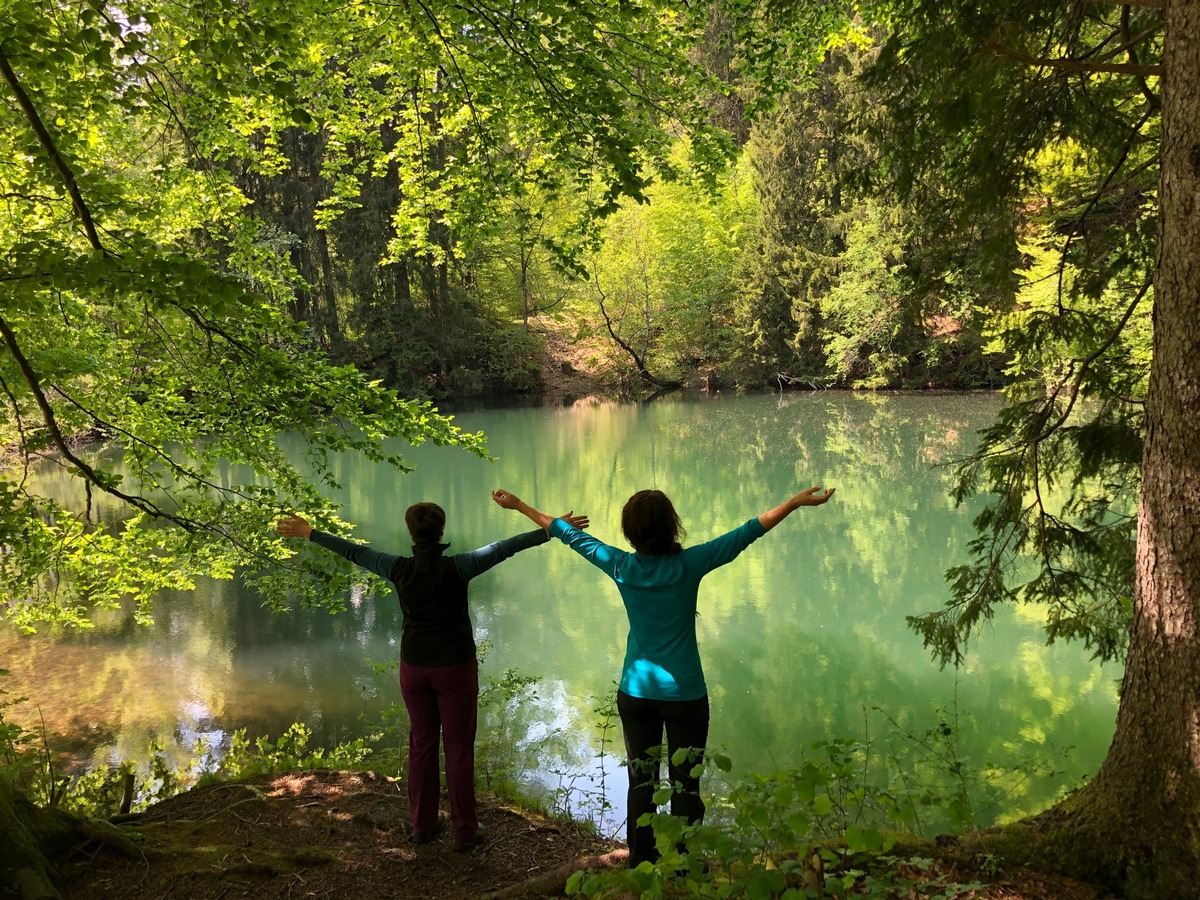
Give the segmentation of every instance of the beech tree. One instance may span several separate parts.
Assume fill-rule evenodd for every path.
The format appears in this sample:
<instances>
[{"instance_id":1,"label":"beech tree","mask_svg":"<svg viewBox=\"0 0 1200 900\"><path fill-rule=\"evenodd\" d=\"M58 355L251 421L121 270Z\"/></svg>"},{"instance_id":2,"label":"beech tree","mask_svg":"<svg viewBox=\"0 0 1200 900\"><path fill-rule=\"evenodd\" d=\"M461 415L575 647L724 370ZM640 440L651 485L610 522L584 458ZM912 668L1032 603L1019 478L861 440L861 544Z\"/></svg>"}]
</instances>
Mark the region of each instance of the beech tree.
<instances>
[{"instance_id":1,"label":"beech tree","mask_svg":"<svg viewBox=\"0 0 1200 900\"><path fill-rule=\"evenodd\" d=\"M297 91L317 133L294 138L301 123L284 130L276 140L284 158L265 169L259 147L228 146L241 184L262 203L256 215L284 225L297 239L293 254L308 282L323 288L303 298L322 323L344 323L346 334L327 335L354 362L420 391L435 376L442 388L464 387L460 379L477 377L506 342L490 340L504 323L481 308L477 268L497 228L521 230L517 276L526 315L542 304L533 299L530 267L537 258L577 273L579 236L625 198L643 203L651 180L676 176L667 152L678 134L689 136L701 171L710 172L724 161L731 142L707 122L701 94L708 77L681 52L699 26L695 12L672 15L661 0L616 4L529 0L513 4L462 0L452 3L406 3L377 7L317 3L291 27L307 35L279 63L297 74ZM541 228L537 208L557 208L562 221ZM228 94L228 85L208 86L199 70L200 93ZM523 360L492 360L518 370Z\"/></svg>"},{"instance_id":2,"label":"beech tree","mask_svg":"<svg viewBox=\"0 0 1200 900\"><path fill-rule=\"evenodd\" d=\"M293 274L255 222L237 217L240 198L212 161L216 151L202 140L212 125L186 118L174 69L159 57L169 49L149 36L163 21L150 6L84 2L7 5L0 15L0 214L0 434L8 452L0 486L0 585L8 622L29 630L48 620L86 627L89 607L134 600L141 618L150 615L152 596L163 587L189 587L198 574L232 577L236 571L259 585L267 601L282 607L294 601L337 607L347 583L346 571L329 569L327 581L304 577L313 569L270 536L269 523L282 509L307 508L334 528L337 522L319 489L332 483L329 456L349 450L404 468L400 455L382 445L384 437L482 446L425 405L402 400L352 370L329 365L302 328L280 312ZM251 24L239 18L209 49L213 71L266 72L272 56L246 46L240 59L231 59ZM84 509L68 507L39 473L58 468L86 494ZM277 442L289 430L306 441L316 479L308 482Z\"/></svg>"}]
</instances>

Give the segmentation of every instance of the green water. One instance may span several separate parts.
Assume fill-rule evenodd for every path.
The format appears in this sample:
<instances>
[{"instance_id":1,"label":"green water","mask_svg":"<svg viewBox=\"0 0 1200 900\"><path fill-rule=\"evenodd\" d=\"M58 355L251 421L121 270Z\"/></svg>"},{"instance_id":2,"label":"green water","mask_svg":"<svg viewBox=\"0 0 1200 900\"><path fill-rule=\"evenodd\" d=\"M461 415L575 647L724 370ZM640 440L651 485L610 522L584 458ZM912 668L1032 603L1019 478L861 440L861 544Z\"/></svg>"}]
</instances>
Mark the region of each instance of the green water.
<instances>
[{"instance_id":1,"label":"green water","mask_svg":"<svg viewBox=\"0 0 1200 900\"><path fill-rule=\"evenodd\" d=\"M941 606L946 596L942 572L962 559L973 509L956 509L946 495L951 471L939 465L968 450L999 404L994 397L948 395L881 397L822 393L468 412L456 418L462 428L486 431L495 463L453 450L417 447L407 455L418 469L407 477L352 457L338 462L343 517L359 525L357 536L383 548L408 552L402 514L409 502L432 498L446 507L453 553L526 529L527 521L492 504L489 491L504 486L549 512L588 512L597 536L619 544L619 508L634 490L654 486L672 495L693 543L713 538L813 483L838 488L832 502L800 511L702 584L698 632L713 709L711 743L733 758L736 773L795 765L814 741L836 736L869 737L883 748L899 726L920 735L938 722L937 708L955 711L967 764L1019 767L1022 774L1005 780L1011 791L988 816L1030 812L1096 770L1112 737L1118 669L1094 665L1079 646L1046 647L1034 608L1003 613L978 636L962 671L940 670L904 623L904 616ZM349 738L363 731L362 717L400 700L394 681L374 675L366 661L390 661L397 656L399 618L394 599L352 601L349 612L271 614L231 583L214 581L189 594L163 597L152 628L140 628L123 613L102 613L91 633L20 638L0 631L0 665L14 671L7 686L32 698L21 714L43 716L54 747L100 765L142 756L153 738L182 758L198 740L219 754L235 728L276 735L292 721L308 722L320 742ZM472 609L478 636L489 643L484 678L512 669L539 679L535 698L506 722L488 721L518 745L556 734L559 752L540 751L526 781L588 792L589 779L618 773L616 759L597 760L596 702L611 693L623 654L624 616L616 591L599 572L556 542L521 554L472 583ZM1035 775L1032 759L1053 759L1054 775Z\"/></svg>"}]
</instances>

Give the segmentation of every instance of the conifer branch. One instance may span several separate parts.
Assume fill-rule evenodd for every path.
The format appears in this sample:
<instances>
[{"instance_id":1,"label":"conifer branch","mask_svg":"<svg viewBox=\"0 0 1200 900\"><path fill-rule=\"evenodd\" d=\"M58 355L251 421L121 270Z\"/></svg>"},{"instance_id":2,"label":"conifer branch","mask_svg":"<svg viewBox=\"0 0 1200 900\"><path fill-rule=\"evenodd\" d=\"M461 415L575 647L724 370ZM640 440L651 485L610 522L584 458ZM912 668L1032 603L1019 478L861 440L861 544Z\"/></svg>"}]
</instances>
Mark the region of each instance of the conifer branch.
<instances>
[{"instance_id":1,"label":"conifer branch","mask_svg":"<svg viewBox=\"0 0 1200 900\"><path fill-rule=\"evenodd\" d=\"M1112 74L1123 74L1144 77L1162 76L1162 66L1158 64L1144 64L1099 62L1076 59L1037 57L1022 52L996 41L986 40L983 44L999 55L1031 66L1048 68L1060 71L1090 74L1107 73Z\"/></svg>"}]
</instances>

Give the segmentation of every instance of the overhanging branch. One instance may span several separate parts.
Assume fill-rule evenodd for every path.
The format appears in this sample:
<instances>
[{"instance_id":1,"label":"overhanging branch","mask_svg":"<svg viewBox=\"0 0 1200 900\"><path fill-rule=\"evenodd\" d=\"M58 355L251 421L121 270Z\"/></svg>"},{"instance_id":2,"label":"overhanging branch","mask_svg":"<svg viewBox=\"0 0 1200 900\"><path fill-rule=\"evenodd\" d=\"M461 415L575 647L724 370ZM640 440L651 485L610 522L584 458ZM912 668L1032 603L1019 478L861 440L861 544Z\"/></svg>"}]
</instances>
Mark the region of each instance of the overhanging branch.
<instances>
[{"instance_id":1,"label":"overhanging branch","mask_svg":"<svg viewBox=\"0 0 1200 900\"><path fill-rule=\"evenodd\" d=\"M9 62L2 46L0 46L0 71L26 117L35 135L52 162L66 189L90 243L95 250L104 252L96 227L73 173L57 147L53 139Z\"/></svg>"},{"instance_id":2,"label":"overhanging branch","mask_svg":"<svg viewBox=\"0 0 1200 900\"><path fill-rule=\"evenodd\" d=\"M0 336L29 387L56 449L82 476L89 495L93 487L121 500L152 518L167 521L189 532L205 532L218 536L252 557L262 561L275 562L257 548L237 538L235 534L219 524L169 512L145 497L124 492L119 489L73 452L58 423L57 418L35 371L21 349L15 335L4 318L0 316ZM238 491L216 485L179 466L172 464L173 470L193 483L216 489L224 494L237 496L241 499L254 499ZM11 391L4 385L14 409L18 406Z\"/></svg>"},{"instance_id":3,"label":"overhanging branch","mask_svg":"<svg viewBox=\"0 0 1200 900\"><path fill-rule=\"evenodd\" d=\"M15 335L4 318L0 316L0 335L29 387L56 448L77 470L87 482L155 518L167 519L189 530L193 529L197 523L165 511L146 498L128 494L121 491L103 478L85 461L75 455L62 432L52 407L42 388L39 378L21 349Z\"/></svg>"}]
</instances>

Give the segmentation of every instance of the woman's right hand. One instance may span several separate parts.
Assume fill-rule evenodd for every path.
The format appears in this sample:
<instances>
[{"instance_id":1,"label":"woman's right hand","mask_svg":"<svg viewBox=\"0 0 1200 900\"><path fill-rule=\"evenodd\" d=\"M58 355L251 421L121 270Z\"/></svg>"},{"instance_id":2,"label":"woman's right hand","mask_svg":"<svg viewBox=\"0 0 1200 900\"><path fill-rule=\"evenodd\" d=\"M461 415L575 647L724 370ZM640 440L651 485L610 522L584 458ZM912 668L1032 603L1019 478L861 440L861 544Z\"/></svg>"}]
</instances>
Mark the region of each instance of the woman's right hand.
<instances>
[{"instance_id":1,"label":"woman's right hand","mask_svg":"<svg viewBox=\"0 0 1200 900\"><path fill-rule=\"evenodd\" d=\"M518 509L521 503L521 499L512 493L502 489L497 489L492 492L492 499L503 508L513 510Z\"/></svg>"},{"instance_id":2,"label":"woman's right hand","mask_svg":"<svg viewBox=\"0 0 1200 900\"><path fill-rule=\"evenodd\" d=\"M293 513L289 517L279 519L276 524L276 530L282 537L300 537L307 540L313 531L312 526L303 518Z\"/></svg>"},{"instance_id":3,"label":"woman's right hand","mask_svg":"<svg viewBox=\"0 0 1200 900\"><path fill-rule=\"evenodd\" d=\"M792 497L758 517L758 521L766 531L770 531L797 509L803 506L818 506L826 503L835 492L834 488L825 489L819 486L814 486L799 492Z\"/></svg>"}]
</instances>

